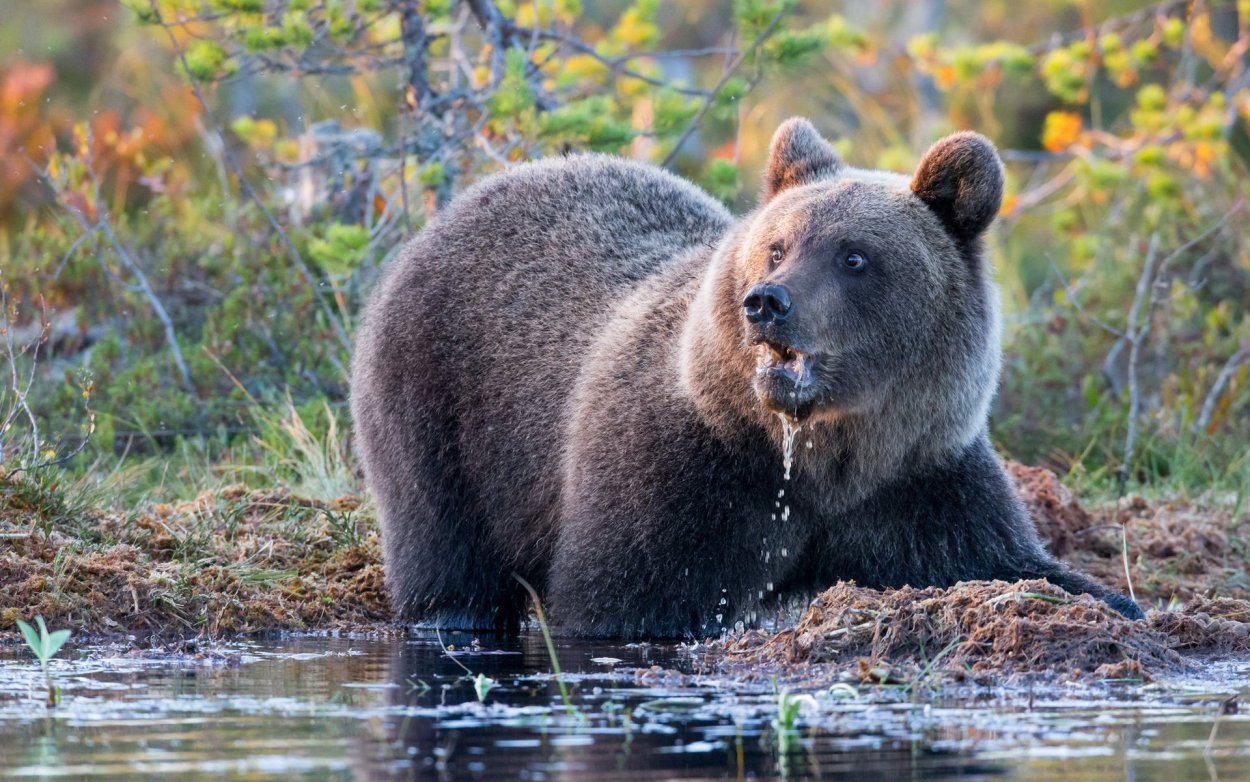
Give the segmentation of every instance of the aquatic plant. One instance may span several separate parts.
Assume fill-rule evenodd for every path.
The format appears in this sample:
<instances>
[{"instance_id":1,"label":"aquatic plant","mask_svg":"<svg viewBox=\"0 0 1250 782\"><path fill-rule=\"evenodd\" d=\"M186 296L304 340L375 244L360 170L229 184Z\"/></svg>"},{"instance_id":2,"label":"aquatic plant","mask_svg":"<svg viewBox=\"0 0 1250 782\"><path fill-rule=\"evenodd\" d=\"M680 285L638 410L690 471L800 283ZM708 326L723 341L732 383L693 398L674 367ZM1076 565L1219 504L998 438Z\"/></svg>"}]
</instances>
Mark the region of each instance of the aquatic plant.
<instances>
[{"instance_id":1,"label":"aquatic plant","mask_svg":"<svg viewBox=\"0 0 1250 782\"><path fill-rule=\"evenodd\" d=\"M479 672L474 680L474 690L479 702L483 702L489 693L496 685L496 681Z\"/></svg>"},{"instance_id":2,"label":"aquatic plant","mask_svg":"<svg viewBox=\"0 0 1250 782\"><path fill-rule=\"evenodd\" d=\"M816 704L814 697L806 694L794 694L784 689L778 693L778 712L773 721L778 757L778 765L781 776L787 778L790 774L790 758L800 747L798 740L799 736L797 721L804 704Z\"/></svg>"},{"instance_id":3,"label":"aquatic plant","mask_svg":"<svg viewBox=\"0 0 1250 782\"><path fill-rule=\"evenodd\" d=\"M531 598L536 618L539 624L546 646L552 667L566 711L571 716L581 716L576 710L571 701L567 688L563 679L561 668L556 654L554 645L539 596L531 584L514 571L513 578L518 581L527 592Z\"/></svg>"},{"instance_id":4,"label":"aquatic plant","mask_svg":"<svg viewBox=\"0 0 1250 782\"><path fill-rule=\"evenodd\" d=\"M17 624L28 647L39 662L44 676L47 690L47 704L49 708L57 706L61 699L60 687L52 680L49 663L71 637L71 630L65 629L49 632L43 616L36 616L38 631L25 621L18 619Z\"/></svg>"}]
</instances>

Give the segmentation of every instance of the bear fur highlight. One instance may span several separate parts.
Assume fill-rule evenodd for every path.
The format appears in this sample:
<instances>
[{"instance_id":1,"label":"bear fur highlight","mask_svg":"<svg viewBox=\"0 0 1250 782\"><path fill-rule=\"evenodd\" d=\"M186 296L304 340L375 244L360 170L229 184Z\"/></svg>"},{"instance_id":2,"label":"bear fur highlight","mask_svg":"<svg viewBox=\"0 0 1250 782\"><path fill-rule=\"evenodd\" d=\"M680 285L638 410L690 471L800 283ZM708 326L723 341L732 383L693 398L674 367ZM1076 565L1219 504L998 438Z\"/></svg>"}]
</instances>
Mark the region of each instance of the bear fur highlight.
<instances>
[{"instance_id":1,"label":"bear fur highlight","mask_svg":"<svg viewBox=\"0 0 1250 782\"><path fill-rule=\"evenodd\" d=\"M1130 616L1141 615L1134 603L1059 563L1045 551L989 443L986 418L1001 363L997 295L980 242L1002 199L1002 167L990 142L975 134L957 134L933 145L912 177L849 168L806 120L784 122L772 141L760 207L738 221L693 185L653 167L604 156L580 156L516 166L467 190L412 240L385 273L366 310L353 363L352 410L363 468L380 510L388 584L399 616L464 629L516 628L526 609L514 572L541 587L554 622L571 633L620 636L707 636L843 579L865 586L946 586L962 580L1045 578L1071 592L1095 594ZM798 429L791 480L784 479L785 418Z\"/></svg>"}]
</instances>

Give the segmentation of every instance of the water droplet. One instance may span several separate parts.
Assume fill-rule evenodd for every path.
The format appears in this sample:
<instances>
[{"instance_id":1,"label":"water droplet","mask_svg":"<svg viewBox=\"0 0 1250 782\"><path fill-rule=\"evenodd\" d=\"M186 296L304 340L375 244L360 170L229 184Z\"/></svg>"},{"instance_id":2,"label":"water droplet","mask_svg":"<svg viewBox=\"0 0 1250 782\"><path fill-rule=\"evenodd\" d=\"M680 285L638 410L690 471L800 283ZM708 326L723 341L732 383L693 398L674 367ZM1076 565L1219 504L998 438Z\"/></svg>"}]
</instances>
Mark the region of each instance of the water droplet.
<instances>
[{"instance_id":1,"label":"water droplet","mask_svg":"<svg viewBox=\"0 0 1250 782\"><path fill-rule=\"evenodd\" d=\"M790 480L794 454L794 445L795 439L802 427L791 422L789 418L784 415L779 414L782 424L784 438L783 453L784 478L787 482Z\"/></svg>"}]
</instances>

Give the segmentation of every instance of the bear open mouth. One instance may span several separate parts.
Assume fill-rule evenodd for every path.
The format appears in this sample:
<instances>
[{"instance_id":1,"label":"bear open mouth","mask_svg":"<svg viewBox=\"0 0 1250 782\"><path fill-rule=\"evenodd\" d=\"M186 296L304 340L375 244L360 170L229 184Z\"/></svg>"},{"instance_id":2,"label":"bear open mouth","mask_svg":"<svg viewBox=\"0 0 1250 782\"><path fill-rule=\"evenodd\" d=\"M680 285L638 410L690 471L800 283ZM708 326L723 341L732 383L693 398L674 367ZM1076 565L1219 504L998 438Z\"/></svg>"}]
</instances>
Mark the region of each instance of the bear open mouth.
<instances>
[{"instance_id":1,"label":"bear open mouth","mask_svg":"<svg viewBox=\"0 0 1250 782\"><path fill-rule=\"evenodd\" d=\"M811 378L810 356L789 346L764 340L758 347L757 372L762 375L774 378L784 378L800 388L808 384Z\"/></svg>"}]
</instances>

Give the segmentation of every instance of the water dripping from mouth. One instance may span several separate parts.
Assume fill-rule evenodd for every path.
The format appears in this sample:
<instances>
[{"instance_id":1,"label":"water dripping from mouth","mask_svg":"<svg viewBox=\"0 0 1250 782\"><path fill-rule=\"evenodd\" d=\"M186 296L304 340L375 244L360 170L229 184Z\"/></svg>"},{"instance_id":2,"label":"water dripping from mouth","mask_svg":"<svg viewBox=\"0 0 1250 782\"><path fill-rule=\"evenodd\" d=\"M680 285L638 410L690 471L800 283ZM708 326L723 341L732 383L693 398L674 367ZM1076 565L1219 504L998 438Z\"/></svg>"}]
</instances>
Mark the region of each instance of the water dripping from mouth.
<instances>
[{"instance_id":1,"label":"water dripping from mouth","mask_svg":"<svg viewBox=\"0 0 1250 782\"><path fill-rule=\"evenodd\" d=\"M791 473L794 457L794 447L796 438L802 427L787 416L779 413L778 416L782 423L782 428L784 437L783 452L784 480L789 481L791 477Z\"/></svg>"}]
</instances>

